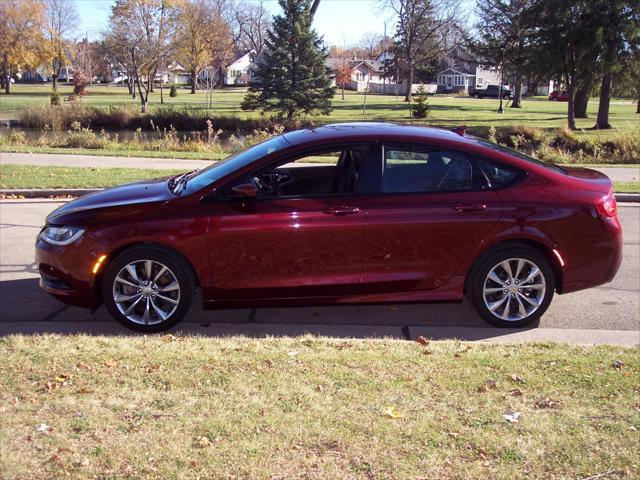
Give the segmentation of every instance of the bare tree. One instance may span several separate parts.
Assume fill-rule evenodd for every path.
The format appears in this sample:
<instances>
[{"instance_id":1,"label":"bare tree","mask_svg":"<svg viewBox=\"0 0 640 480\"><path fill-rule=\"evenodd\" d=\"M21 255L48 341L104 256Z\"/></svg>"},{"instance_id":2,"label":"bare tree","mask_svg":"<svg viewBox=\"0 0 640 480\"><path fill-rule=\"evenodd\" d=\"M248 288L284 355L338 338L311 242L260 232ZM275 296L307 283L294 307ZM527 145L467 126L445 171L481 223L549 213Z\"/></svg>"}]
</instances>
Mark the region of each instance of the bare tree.
<instances>
[{"instance_id":1,"label":"bare tree","mask_svg":"<svg viewBox=\"0 0 640 480\"><path fill-rule=\"evenodd\" d=\"M79 23L79 19L75 3L68 0L45 0L45 35L48 43L47 48L51 66L53 89L56 90L57 86L57 81L60 76L62 68L69 62L68 54L71 47L70 44L71 37Z\"/></svg>"},{"instance_id":2,"label":"bare tree","mask_svg":"<svg viewBox=\"0 0 640 480\"><path fill-rule=\"evenodd\" d=\"M411 102L411 92L416 66L427 64L439 55L440 49L444 45L449 34L457 24L456 14L460 9L460 0L382 0L397 16L396 32L394 38L394 48L399 69L403 75L406 85L405 101Z\"/></svg>"},{"instance_id":3,"label":"bare tree","mask_svg":"<svg viewBox=\"0 0 640 480\"><path fill-rule=\"evenodd\" d=\"M254 50L258 55L262 50L266 41L267 33L271 23L271 15L266 9L262 0L258 4L250 3L238 3L236 7L233 11L232 22L235 35L234 42L240 51L244 52Z\"/></svg>"},{"instance_id":4,"label":"bare tree","mask_svg":"<svg viewBox=\"0 0 640 480\"><path fill-rule=\"evenodd\" d=\"M368 58L375 58L381 54L384 48L384 37L382 34L374 32L365 32L360 38L359 44L362 49L366 50Z\"/></svg>"}]
</instances>

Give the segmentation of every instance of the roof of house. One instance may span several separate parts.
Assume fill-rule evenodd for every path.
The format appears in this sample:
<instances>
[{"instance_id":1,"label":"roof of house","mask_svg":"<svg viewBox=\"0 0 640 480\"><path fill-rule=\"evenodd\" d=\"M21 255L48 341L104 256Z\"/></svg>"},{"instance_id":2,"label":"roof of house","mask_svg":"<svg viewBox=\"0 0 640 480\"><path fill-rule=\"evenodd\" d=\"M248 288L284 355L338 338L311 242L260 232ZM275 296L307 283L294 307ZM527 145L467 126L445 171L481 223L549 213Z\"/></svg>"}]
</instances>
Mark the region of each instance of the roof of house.
<instances>
[{"instance_id":1,"label":"roof of house","mask_svg":"<svg viewBox=\"0 0 640 480\"><path fill-rule=\"evenodd\" d=\"M325 65L333 70L334 70L343 64L347 64L352 70L362 65L374 72L378 72L382 71L383 67L383 62L375 60L365 59L352 59L350 60L337 57L330 57L326 59Z\"/></svg>"}]
</instances>

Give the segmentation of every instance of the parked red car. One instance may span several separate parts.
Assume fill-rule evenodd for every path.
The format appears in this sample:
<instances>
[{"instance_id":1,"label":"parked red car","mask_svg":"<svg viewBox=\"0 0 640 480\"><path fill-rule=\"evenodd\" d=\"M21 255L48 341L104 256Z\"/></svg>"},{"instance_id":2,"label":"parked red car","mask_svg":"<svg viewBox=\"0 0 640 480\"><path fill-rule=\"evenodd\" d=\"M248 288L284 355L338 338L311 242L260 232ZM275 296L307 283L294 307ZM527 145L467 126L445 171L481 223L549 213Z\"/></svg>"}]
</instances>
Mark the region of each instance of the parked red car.
<instances>
[{"instance_id":1,"label":"parked red car","mask_svg":"<svg viewBox=\"0 0 640 480\"><path fill-rule=\"evenodd\" d=\"M548 99L550 101L557 101L568 102L569 99L568 92L566 91L559 92L554 90L549 94Z\"/></svg>"},{"instance_id":2,"label":"parked red car","mask_svg":"<svg viewBox=\"0 0 640 480\"><path fill-rule=\"evenodd\" d=\"M440 129L370 123L333 125L288 133L269 139L201 171L120 186L73 200L51 213L37 239L36 258L43 290L70 304L96 309L102 302L119 322L134 329L150 332L173 327L188 311L195 288L201 288L205 307L218 308L298 304L461 301L466 293L482 318L498 326L521 326L539 318L549 306L554 292L565 293L599 285L613 279L621 261L621 231L610 179L594 170L553 166L477 138Z\"/></svg>"}]
</instances>

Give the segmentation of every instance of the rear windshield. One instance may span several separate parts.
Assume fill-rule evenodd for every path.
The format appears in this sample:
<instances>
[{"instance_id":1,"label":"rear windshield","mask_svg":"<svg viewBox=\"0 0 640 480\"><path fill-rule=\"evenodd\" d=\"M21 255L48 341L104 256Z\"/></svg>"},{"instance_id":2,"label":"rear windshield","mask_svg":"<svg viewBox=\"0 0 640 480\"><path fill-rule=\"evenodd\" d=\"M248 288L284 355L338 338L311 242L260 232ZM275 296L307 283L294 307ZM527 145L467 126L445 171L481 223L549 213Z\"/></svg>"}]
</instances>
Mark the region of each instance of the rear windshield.
<instances>
[{"instance_id":1,"label":"rear windshield","mask_svg":"<svg viewBox=\"0 0 640 480\"><path fill-rule=\"evenodd\" d=\"M524 154L518 151L504 146L489 142L480 138L476 138L479 144L509 155L516 157L520 159L543 167L556 172L561 173L566 173L566 171L561 167L557 165L540 160Z\"/></svg>"}]
</instances>

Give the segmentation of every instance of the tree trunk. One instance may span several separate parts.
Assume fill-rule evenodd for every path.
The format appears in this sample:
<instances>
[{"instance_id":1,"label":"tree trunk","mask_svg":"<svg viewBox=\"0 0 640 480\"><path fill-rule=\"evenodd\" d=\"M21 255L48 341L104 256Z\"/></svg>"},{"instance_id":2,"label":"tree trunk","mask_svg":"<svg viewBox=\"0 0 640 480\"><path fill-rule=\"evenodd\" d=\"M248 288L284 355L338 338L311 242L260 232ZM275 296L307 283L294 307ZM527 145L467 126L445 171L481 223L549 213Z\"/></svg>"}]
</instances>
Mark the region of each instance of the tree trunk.
<instances>
[{"instance_id":1,"label":"tree trunk","mask_svg":"<svg viewBox=\"0 0 640 480\"><path fill-rule=\"evenodd\" d=\"M344 102L345 98L345 93L344 82L342 85L342 99Z\"/></svg>"},{"instance_id":2,"label":"tree trunk","mask_svg":"<svg viewBox=\"0 0 640 480\"><path fill-rule=\"evenodd\" d=\"M522 76L518 71L515 75L514 95L511 106L511 108L521 108L522 84Z\"/></svg>"},{"instance_id":3,"label":"tree trunk","mask_svg":"<svg viewBox=\"0 0 640 480\"><path fill-rule=\"evenodd\" d=\"M640 98L638 98L637 103L636 113L640 114Z\"/></svg>"},{"instance_id":4,"label":"tree trunk","mask_svg":"<svg viewBox=\"0 0 640 480\"><path fill-rule=\"evenodd\" d=\"M52 86L54 93L57 89L57 85L58 77L56 73L53 73L52 78Z\"/></svg>"},{"instance_id":5,"label":"tree trunk","mask_svg":"<svg viewBox=\"0 0 640 480\"><path fill-rule=\"evenodd\" d=\"M609 112L612 81L612 76L610 72L606 72L603 76L600 89L600 94L598 110L595 129L608 129L612 128L609 122Z\"/></svg>"},{"instance_id":6,"label":"tree trunk","mask_svg":"<svg viewBox=\"0 0 640 480\"><path fill-rule=\"evenodd\" d=\"M196 72L197 71L193 70L191 72L192 83L191 88L191 94L195 94L196 92L196 85L197 77Z\"/></svg>"},{"instance_id":7,"label":"tree trunk","mask_svg":"<svg viewBox=\"0 0 640 480\"><path fill-rule=\"evenodd\" d=\"M163 89L163 83L164 83L161 78L160 87L160 103L163 104L164 104Z\"/></svg>"},{"instance_id":8,"label":"tree trunk","mask_svg":"<svg viewBox=\"0 0 640 480\"><path fill-rule=\"evenodd\" d=\"M8 72L5 77L5 82L4 86L5 94L10 94L11 76L10 72Z\"/></svg>"},{"instance_id":9,"label":"tree trunk","mask_svg":"<svg viewBox=\"0 0 640 480\"><path fill-rule=\"evenodd\" d=\"M568 98L567 121L567 125L568 129L572 130L576 130L575 113L575 91L573 83L568 83Z\"/></svg>"},{"instance_id":10,"label":"tree trunk","mask_svg":"<svg viewBox=\"0 0 640 480\"><path fill-rule=\"evenodd\" d=\"M590 81L589 84L577 89L575 96L575 118L588 118L587 111L588 104L589 100L589 92L591 91L592 85Z\"/></svg>"},{"instance_id":11,"label":"tree trunk","mask_svg":"<svg viewBox=\"0 0 640 480\"><path fill-rule=\"evenodd\" d=\"M405 94L405 101L411 103L412 99L412 87L414 74L414 70L413 65L410 65L407 77L407 82Z\"/></svg>"}]
</instances>

